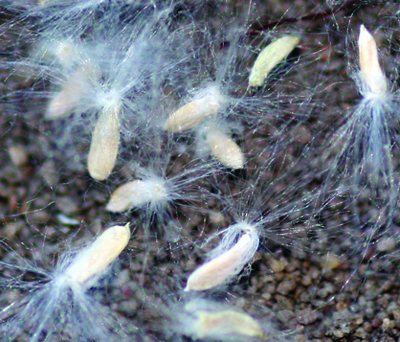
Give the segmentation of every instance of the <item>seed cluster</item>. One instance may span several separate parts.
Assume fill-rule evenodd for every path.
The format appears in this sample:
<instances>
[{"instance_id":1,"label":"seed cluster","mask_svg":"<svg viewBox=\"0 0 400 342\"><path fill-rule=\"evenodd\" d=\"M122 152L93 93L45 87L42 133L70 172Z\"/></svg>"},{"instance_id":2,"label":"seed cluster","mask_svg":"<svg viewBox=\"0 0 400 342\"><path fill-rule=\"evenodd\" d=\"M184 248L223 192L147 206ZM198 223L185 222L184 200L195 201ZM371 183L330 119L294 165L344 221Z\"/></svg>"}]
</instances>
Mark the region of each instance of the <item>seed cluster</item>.
<instances>
[{"instance_id":1,"label":"seed cluster","mask_svg":"<svg viewBox=\"0 0 400 342\"><path fill-rule=\"evenodd\" d=\"M399 102L394 83L385 74L374 32L363 25L357 28L356 71L353 75L361 99L323 144L323 153L314 159L324 134L307 130L319 106L297 84L291 83L292 72L316 62L301 51L306 49L306 35L292 27L283 32L276 28L253 31L255 9L250 1L244 12L217 1L221 15L206 17L209 3L185 1L68 0L23 1L4 5L4 11L13 12L13 18L4 26L6 34L17 34L19 41L26 42L19 59L8 58L4 64L12 77L25 80L19 89L4 96L4 103L32 97L37 105L28 112L48 128L56 147L52 152L68 171L79 170L89 178L92 186L108 197L101 208L113 223L90 244L78 251L62 254L52 272L28 264L21 266L6 260L0 262L3 269L39 274L46 282L18 282L15 275L0 282L5 294L18 288L25 295L0 311L0 332L5 334L7 340L142 341L148 333L141 323L160 320L154 340L261 341L290 341L297 332L283 333L261 315L222 301L250 275L253 264L268 250L273 252L292 251L320 253L313 241L334 245L325 257L324 269L331 270L340 267L342 260L335 255L340 228L352 220L357 225L364 220L362 210L374 209L370 216L371 232L363 236L362 258L367 258L368 247L376 245L379 253L391 252L396 246L392 236L399 183L394 155L397 147L394 121ZM129 317L100 304L95 292L108 282L124 295L136 291L153 311L153 317L141 317L132 325ZM163 253L168 250L169 275L162 285L148 266L149 259L157 259L156 244ZM136 240L141 240L145 248L141 265L132 266ZM133 266L141 272L142 290L128 280ZM29 163L14 147L8 151L16 165ZM349 219L334 226L327 220L339 213L348 213ZM283 295L296 289L289 280L277 291ZM116 260L126 247L130 267ZM277 260L270 268L278 273L287 267ZM60 224L77 225L75 220L62 215ZM185 261L173 259L175 252L185 256ZM290 185L284 186L286 178L293 180ZM125 278L125 286L117 286Z\"/></svg>"}]
</instances>

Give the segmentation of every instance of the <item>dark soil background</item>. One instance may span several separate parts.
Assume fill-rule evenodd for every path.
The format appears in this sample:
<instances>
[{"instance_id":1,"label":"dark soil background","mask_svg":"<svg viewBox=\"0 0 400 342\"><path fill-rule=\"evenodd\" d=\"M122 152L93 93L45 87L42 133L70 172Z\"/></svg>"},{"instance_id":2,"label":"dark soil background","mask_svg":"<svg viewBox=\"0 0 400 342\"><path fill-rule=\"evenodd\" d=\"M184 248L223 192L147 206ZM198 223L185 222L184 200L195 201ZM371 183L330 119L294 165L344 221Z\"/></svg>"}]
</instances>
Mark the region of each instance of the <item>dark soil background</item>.
<instances>
[{"instance_id":1,"label":"dark soil background","mask_svg":"<svg viewBox=\"0 0 400 342\"><path fill-rule=\"evenodd\" d=\"M281 103L283 117L267 124L255 120L246 129L239 142L248 159L245 172L219 173L203 187L215 195L178 209L177 215L183 228L177 241L156 229L144 230L138 214L114 215L104 210L111 192L132 174L129 166L130 154L124 151L112 179L98 183L90 178L85 166L90 136L79 136L79 129L67 139L62 133L67 121L44 121L37 108L45 108L46 99L22 91L30 88L33 81L14 72L20 65L10 63L20 59L31 46L20 38L25 23L10 24L18 14L9 10L4 0L0 4L0 124L0 221L0 261L20 264L22 259L50 271L63 251L90 240L107 226L131 221L132 238L109 278L105 279L96 295L120 317L121 324L134 332L138 341L179 341L164 332L162 326L174 318L173 310L187 299L182 291L189 273L204 260L204 254L213 247L202 245L212 233L234 223L234 215L217 196L220 191L233 197L243 191L242 202L252 202L248 193L261 200L263 212L268 214L288 205L302 206L303 210L271 219L271 233L293 229L292 235L281 244L271 241L267 227L263 242L252 265L239 280L219 291L200 295L237 306L267 325L272 324L282 333L278 338L299 341L400 341L400 289L398 247L400 236L399 211L392 212L390 222L380 204L372 202L365 188L360 189L360 197L349 206L349 195L333 192L322 199L314 195L323 182L334 155L327 155L330 138L360 98L351 75L357 68L357 39L360 25L364 24L374 36L380 49L381 64L396 91L399 82L400 50L400 4L384 1L256 1L247 40L255 49L268 31L272 38L284 33L301 34L301 42L288 61L289 72L283 71L268 91ZM248 6L247 1L216 1L202 7L198 18L207 16L216 28L232 9L237 12ZM176 175L194 156L189 147L185 152L174 150L169 175ZM0 307L5 307L24 295L23 291L13 291L2 279ZM37 275L0 266L4 279L21 278L35 282ZM245 189L261 183L263 187L250 191ZM396 145L393 151L395 160L400 160ZM29 336L21 336L20 342L27 340ZM264 172L257 173L261 164Z\"/></svg>"}]
</instances>

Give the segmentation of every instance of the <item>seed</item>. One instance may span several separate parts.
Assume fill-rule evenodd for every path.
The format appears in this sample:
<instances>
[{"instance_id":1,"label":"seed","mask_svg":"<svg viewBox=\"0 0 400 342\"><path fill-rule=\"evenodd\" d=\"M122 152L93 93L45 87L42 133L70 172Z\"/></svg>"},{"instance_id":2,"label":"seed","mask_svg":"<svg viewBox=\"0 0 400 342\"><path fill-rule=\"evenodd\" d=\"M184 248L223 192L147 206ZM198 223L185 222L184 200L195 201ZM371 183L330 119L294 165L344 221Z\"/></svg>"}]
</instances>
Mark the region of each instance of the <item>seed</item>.
<instances>
[{"instance_id":1,"label":"seed","mask_svg":"<svg viewBox=\"0 0 400 342\"><path fill-rule=\"evenodd\" d=\"M81 285L85 284L88 280L100 275L120 254L129 242L130 234L129 223L124 226L115 226L106 230L90 245L77 255L71 264L67 268L64 274L68 279Z\"/></svg>"},{"instance_id":2,"label":"seed","mask_svg":"<svg viewBox=\"0 0 400 342\"><path fill-rule=\"evenodd\" d=\"M360 63L361 75L363 79L369 88L370 91L375 94L381 94L387 92L387 85L386 78L381 69L379 63L377 46L375 40L366 28L362 24L360 28L360 33L358 42L359 50L359 59Z\"/></svg>"},{"instance_id":3,"label":"seed","mask_svg":"<svg viewBox=\"0 0 400 342\"><path fill-rule=\"evenodd\" d=\"M45 116L46 119L56 119L64 117L71 113L78 105L90 87L90 82L87 69L81 67L73 73L71 75L63 86L60 92L53 97L49 102Z\"/></svg>"},{"instance_id":4,"label":"seed","mask_svg":"<svg viewBox=\"0 0 400 342\"><path fill-rule=\"evenodd\" d=\"M140 207L152 201L162 200L167 197L167 192L164 185L161 181L145 180L135 180L119 187L114 191L108 204L107 205L106 210L113 212L120 212L128 210L134 207Z\"/></svg>"},{"instance_id":5,"label":"seed","mask_svg":"<svg viewBox=\"0 0 400 342\"><path fill-rule=\"evenodd\" d=\"M97 180L104 180L109 177L115 165L118 152L120 137L120 127L119 116L120 106L116 105L104 110L101 112L93 132L91 144L88 159L88 169L91 177Z\"/></svg>"},{"instance_id":6,"label":"seed","mask_svg":"<svg viewBox=\"0 0 400 342\"><path fill-rule=\"evenodd\" d=\"M199 311L195 312L197 317L197 321L194 326L194 329L198 338L208 338L219 337L222 335L232 336L230 335L240 335L262 339L266 339L265 333L260 326L257 321L247 314L229 310L219 312Z\"/></svg>"},{"instance_id":7,"label":"seed","mask_svg":"<svg viewBox=\"0 0 400 342\"><path fill-rule=\"evenodd\" d=\"M216 127L213 127L207 131L206 136L206 140L214 157L225 166L234 169L240 169L244 167L245 158L243 153L239 146L222 130Z\"/></svg>"},{"instance_id":8,"label":"seed","mask_svg":"<svg viewBox=\"0 0 400 342\"><path fill-rule=\"evenodd\" d=\"M261 86L268 75L275 66L288 56L291 51L299 44L300 40L298 37L292 36L283 36L270 44L263 49L258 56L252 68L249 78L249 86L254 87Z\"/></svg>"},{"instance_id":9,"label":"seed","mask_svg":"<svg viewBox=\"0 0 400 342\"><path fill-rule=\"evenodd\" d=\"M249 260L249 252L254 245L251 236L248 234L244 234L233 247L220 255L204 264L194 271L189 277L185 291L200 291L210 289L219 285L225 282L230 278L238 274Z\"/></svg>"},{"instance_id":10,"label":"seed","mask_svg":"<svg viewBox=\"0 0 400 342\"><path fill-rule=\"evenodd\" d=\"M169 117L164 127L168 132L175 133L190 129L196 127L209 117L217 115L224 101L223 97L220 93L217 87L213 86L207 89L203 97L190 102L181 107Z\"/></svg>"}]
</instances>

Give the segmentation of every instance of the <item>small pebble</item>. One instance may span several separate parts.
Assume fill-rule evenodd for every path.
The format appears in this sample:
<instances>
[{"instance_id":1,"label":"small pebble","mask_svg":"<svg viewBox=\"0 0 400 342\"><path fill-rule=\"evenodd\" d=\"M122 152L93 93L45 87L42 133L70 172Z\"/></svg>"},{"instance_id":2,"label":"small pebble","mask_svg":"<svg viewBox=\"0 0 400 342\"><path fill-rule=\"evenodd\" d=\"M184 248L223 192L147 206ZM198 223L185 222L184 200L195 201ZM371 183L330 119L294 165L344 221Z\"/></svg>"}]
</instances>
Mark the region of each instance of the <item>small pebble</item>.
<instances>
[{"instance_id":1,"label":"small pebble","mask_svg":"<svg viewBox=\"0 0 400 342\"><path fill-rule=\"evenodd\" d=\"M277 292L283 295L287 295L290 292L294 290L296 286L296 282L295 281L291 279L288 279L283 281L278 285Z\"/></svg>"},{"instance_id":2,"label":"small pebble","mask_svg":"<svg viewBox=\"0 0 400 342\"><path fill-rule=\"evenodd\" d=\"M23 146L19 145L9 146L8 151L9 155L14 165L18 166L22 166L27 164L28 162L28 155L25 150Z\"/></svg>"},{"instance_id":3,"label":"small pebble","mask_svg":"<svg viewBox=\"0 0 400 342\"><path fill-rule=\"evenodd\" d=\"M355 336L361 338L361 339L365 339L367 336L367 332L362 328L358 328L355 333Z\"/></svg>"},{"instance_id":4,"label":"small pebble","mask_svg":"<svg viewBox=\"0 0 400 342\"><path fill-rule=\"evenodd\" d=\"M63 197L58 197L56 200L56 205L59 210L65 215L67 216L71 216L75 214L79 211L79 207L77 202L75 201L74 201L72 197L65 196Z\"/></svg>"},{"instance_id":5,"label":"small pebble","mask_svg":"<svg viewBox=\"0 0 400 342\"><path fill-rule=\"evenodd\" d=\"M321 258L321 268L329 270L334 269L338 267L342 264L342 260L338 257L332 254L327 254Z\"/></svg>"},{"instance_id":6,"label":"small pebble","mask_svg":"<svg viewBox=\"0 0 400 342\"><path fill-rule=\"evenodd\" d=\"M377 251L381 252L385 252L392 251L394 250L396 246L396 242L394 238L390 237L388 238L384 238L380 240L379 241L377 244Z\"/></svg>"},{"instance_id":7,"label":"small pebble","mask_svg":"<svg viewBox=\"0 0 400 342\"><path fill-rule=\"evenodd\" d=\"M284 258L277 259L273 258L271 258L270 262L269 260L269 265L274 272L278 273L283 271L288 264L288 261Z\"/></svg>"},{"instance_id":8,"label":"small pebble","mask_svg":"<svg viewBox=\"0 0 400 342\"><path fill-rule=\"evenodd\" d=\"M1 227L0 231L2 236L9 238L11 238L21 230L23 226L21 222L12 222L7 224L3 227Z\"/></svg>"},{"instance_id":9,"label":"small pebble","mask_svg":"<svg viewBox=\"0 0 400 342\"><path fill-rule=\"evenodd\" d=\"M306 309L297 312L297 319L298 323L304 325L308 325L316 321L318 317L317 313L314 311L309 310L311 309Z\"/></svg>"}]
</instances>

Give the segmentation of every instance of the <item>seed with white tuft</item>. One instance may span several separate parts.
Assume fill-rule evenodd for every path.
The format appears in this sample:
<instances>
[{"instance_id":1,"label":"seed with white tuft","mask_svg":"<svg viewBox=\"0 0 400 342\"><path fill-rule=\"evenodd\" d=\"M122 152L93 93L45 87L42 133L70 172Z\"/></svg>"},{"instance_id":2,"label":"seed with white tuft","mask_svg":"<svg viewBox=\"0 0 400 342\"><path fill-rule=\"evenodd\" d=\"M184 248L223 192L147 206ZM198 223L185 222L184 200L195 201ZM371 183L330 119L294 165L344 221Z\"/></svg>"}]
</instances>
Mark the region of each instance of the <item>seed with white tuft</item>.
<instances>
[{"instance_id":1,"label":"seed with white tuft","mask_svg":"<svg viewBox=\"0 0 400 342\"><path fill-rule=\"evenodd\" d=\"M367 85L372 93L377 94L384 94L387 90L387 83L386 78L380 67L379 63L377 46L375 40L365 27L362 24L360 28L360 33L358 42L359 50L359 55L361 74L363 80Z\"/></svg>"},{"instance_id":2,"label":"seed with white tuft","mask_svg":"<svg viewBox=\"0 0 400 342\"><path fill-rule=\"evenodd\" d=\"M292 36L283 36L270 44L261 51L253 65L249 78L249 86L256 87L261 86L268 75L275 66L288 56L291 51L299 44L300 40L298 37Z\"/></svg>"},{"instance_id":3,"label":"seed with white tuft","mask_svg":"<svg viewBox=\"0 0 400 342\"><path fill-rule=\"evenodd\" d=\"M213 86L206 90L202 97L194 100L181 107L170 116L165 124L164 129L169 132L175 133L194 128L200 124L209 117L216 116L224 102L224 97L216 86Z\"/></svg>"},{"instance_id":4,"label":"seed with white tuft","mask_svg":"<svg viewBox=\"0 0 400 342\"><path fill-rule=\"evenodd\" d=\"M107 205L106 210L113 212L120 212L128 210L134 207L140 207L153 201L159 201L165 199L167 196L167 192L163 180L136 180L125 184L119 187L114 191L108 204Z\"/></svg>"},{"instance_id":5,"label":"seed with white tuft","mask_svg":"<svg viewBox=\"0 0 400 342\"><path fill-rule=\"evenodd\" d=\"M206 135L206 141L210 149L213 156L220 162L225 166L234 169L240 169L244 167L245 158L243 153L239 146L233 141L231 137L227 135L224 131L216 127L211 127L213 128L208 129Z\"/></svg>"},{"instance_id":6,"label":"seed with white tuft","mask_svg":"<svg viewBox=\"0 0 400 342\"><path fill-rule=\"evenodd\" d=\"M91 177L97 180L104 180L109 177L115 165L120 141L120 122L119 118L120 106L116 105L104 110L101 112L93 132L91 144L88 159L88 169Z\"/></svg>"},{"instance_id":7,"label":"seed with white tuft","mask_svg":"<svg viewBox=\"0 0 400 342\"><path fill-rule=\"evenodd\" d=\"M71 75L63 86L60 92L55 95L50 101L47 108L45 116L46 119L56 119L64 117L68 115L76 108L86 92L90 89L91 85L88 75L88 70L82 67L77 70L73 73Z\"/></svg>"},{"instance_id":8,"label":"seed with white tuft","mask_svg":"<svg viewBox=\"0 0 400 342\"><path fill-rule=\"evenodd\" d=\"M212 259L198 268L189 276L185 291L200 291L210 289L220 285L239 273L247 262L253 257L255 252L258 245L254 243L254 238L249 234L243 234L236 244L232 247L218 256Z\"/></svg>"},{"instance_id":9,"label":"seed with white tuft","mask_svg":"<svg viewBox=\"0 0 400 342\"><path fill-rule=\"evenodd\" d=\"M264 332L257 321L247 314L229 310L217 312L201 311L195 311L197 319L193 327L194 333L198 339L209 338L220 338L225 336L240 335L253 338L266 339L265 333Z\"/></svg>"},{"instance_id":10,"label":"seed with white tuft","mask_svg":"<svg viewBox=\"0 0 400 342\"><path fill-rule=\"evenodd\" d=\"M65 270L64 275L70 282L83 285L92 279L100 275L120 254L128 244L130 237L129 223L124 226L115 226L106 230L90 245L79 253Z\"/></svg>"}]
</instances>

